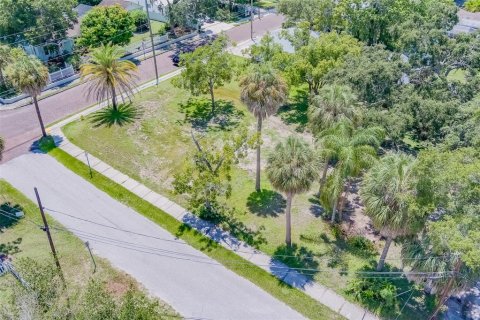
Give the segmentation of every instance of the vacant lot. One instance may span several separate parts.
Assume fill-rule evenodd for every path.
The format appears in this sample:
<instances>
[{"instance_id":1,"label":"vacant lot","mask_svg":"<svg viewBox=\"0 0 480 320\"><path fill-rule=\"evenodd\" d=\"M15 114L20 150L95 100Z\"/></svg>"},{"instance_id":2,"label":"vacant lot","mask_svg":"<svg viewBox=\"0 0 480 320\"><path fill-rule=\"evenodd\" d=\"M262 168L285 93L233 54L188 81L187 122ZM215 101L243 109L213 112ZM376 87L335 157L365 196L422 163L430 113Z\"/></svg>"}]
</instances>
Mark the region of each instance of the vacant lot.
<instances>
[{"instance_id":1,"label":"vacant lot","mask_svg":"<svg viewBox=\"0 0 480 320\"><path fill-rule=\"evenodd\" d=\"M198 137L206 136L221 139L240 126L247 126L253 132L256 121L239 99L240 91L235 81L215 91L218 103L216 116L210 116L210 105L208 100L191 97L186 91L176 88L168 81L154 88L144 90L134 98L133 103L141 112L141 117L133 123L122 127L93 127L88 117L70 124L63 128L64 133L74 143L128 175L141 181L147 186L187 207L186 197L174 193L172 183L174 174L181 171L194 147L190 134L192 129ZM351 299L345 292L348 280L355 276L351 273L377 260L379 250L383 244L371 231L368 220L362 213L355 195L351 199L350 214L346 215L343 229L331 226L328 222L328 215L319 204L315 195L318 189L318 183L314 184L310 192L295 197L292 208L292 227L294 247L288 250L283 246L285 230L284 216L285 198L270 187L264 173L262 177L262 193L254 193L254 171L255 155L253 150L233 169L232 184L232 195L226 204L236 209L235 218L239 224L245 224L251 235L251 241L266 253L276 256L292 266L319 270L306 272L316 281ZM292 134L302 135L306 141L313 142L311 136L305 131L307 102L305 89L292 88L289 105L280 109L278 115L267 120L264 127L262 151L263 162L276 143ZM373 250L359 249L350 239L357 234L366 235L375 241ZM400 266L398 249L392 249L387 260L393 266ZM415 302L403 315L406 320L423 309ZM425 296L417 291L411 301L417 300L421 305ZM408 286L405 280L399 279L399 290Z\"/></svg>"}]
</instances>

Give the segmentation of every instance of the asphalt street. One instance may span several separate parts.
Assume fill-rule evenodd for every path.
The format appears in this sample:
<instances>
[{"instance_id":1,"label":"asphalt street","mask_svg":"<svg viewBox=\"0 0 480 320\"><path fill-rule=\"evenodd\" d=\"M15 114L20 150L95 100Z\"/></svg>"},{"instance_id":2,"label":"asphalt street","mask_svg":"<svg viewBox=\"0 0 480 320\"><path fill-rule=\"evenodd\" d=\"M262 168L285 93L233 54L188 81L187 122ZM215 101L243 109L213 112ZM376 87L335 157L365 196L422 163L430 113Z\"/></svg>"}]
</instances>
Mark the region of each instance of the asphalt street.
<instances>
[{"instance_id":1,"label":"asphalt street","mask_svg":"<svg viewBox=\"0 0 480 320\"><path fill-rule=\"evenodd\" d=\"M300 314L247 280L229 270L204 254L179 240L156 224L115 200L69 170L48 155L40 154L27 154L16 158L0 166L0 177L5 179L35 202L34 187L38 188L43 204L49 214L83 240L88 241L96 254L107 259L115 266L133 276L147 288L150 292L168 303L183 316L198 319L273 319L304 319ZM63 231L53 230L53 239L56 232Z\"/></svg>"}]
</instances>

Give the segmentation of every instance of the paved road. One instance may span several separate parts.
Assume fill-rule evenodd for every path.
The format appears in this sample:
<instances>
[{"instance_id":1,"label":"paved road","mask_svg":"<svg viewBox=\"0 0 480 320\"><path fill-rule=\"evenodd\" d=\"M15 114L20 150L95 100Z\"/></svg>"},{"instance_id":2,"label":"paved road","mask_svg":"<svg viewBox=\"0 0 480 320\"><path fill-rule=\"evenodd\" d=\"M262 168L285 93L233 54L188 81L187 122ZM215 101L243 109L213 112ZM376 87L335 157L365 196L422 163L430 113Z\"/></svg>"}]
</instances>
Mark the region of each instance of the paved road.
<instances>
[{"instance_id":1,"label":"paved road","mask_svg":"<svg viewBox=\"0 0 480 320\"><path fill-rule=\"evenodd\" d=\"M37 118L32 104L18 109L0 111L0 136L4 137L6 141L6 151L4 155L4 162L17 156L27 152L32 142L40 137L41 133L39 127ZM69 115L77 112L95 103L94 99L88 99L87 85L80 85L50 97L44 99L39 102L43 118L46 124L50 124ZM254 22L254 36L260 36L269 30L279 29L284 19L282 16L272 14ZM138 72L139 84L155 78L153 58L140 62ZM226 32L231 39L236 42L241 42L250 39L250 24L248 23L231 29ZM172 71L176 69L172 64L170 57L172 53L168 52L156 57L160 74L164 74Z\"/></svg>"},{"instance_id":2,"label":"paved road","mask_svg":"<svg viewBox=\"0 0 480 320\"><path fill-rule=\"evenodd\" d=\"M0 178L4 178L34 201L33 186L38 188L44 205L49 213L67 228L75 229L74 233L84 240L88 240L97 254L110 260L112 264L130 274L143 284L150 292L168 303L183 316L206 319L260 319L304 319L301 315L283 303L277 300L247 280L235 274L200 252L180 241L154 223L113 199L64 167L48 155L27 153L0 166ZM112 227L109 228L72 218L56 211L65 213ZM119 231L111 228L126 229L148 235L149 237ZM84 230L86 234L77 230Z\"/></svg>"}]
</instances>

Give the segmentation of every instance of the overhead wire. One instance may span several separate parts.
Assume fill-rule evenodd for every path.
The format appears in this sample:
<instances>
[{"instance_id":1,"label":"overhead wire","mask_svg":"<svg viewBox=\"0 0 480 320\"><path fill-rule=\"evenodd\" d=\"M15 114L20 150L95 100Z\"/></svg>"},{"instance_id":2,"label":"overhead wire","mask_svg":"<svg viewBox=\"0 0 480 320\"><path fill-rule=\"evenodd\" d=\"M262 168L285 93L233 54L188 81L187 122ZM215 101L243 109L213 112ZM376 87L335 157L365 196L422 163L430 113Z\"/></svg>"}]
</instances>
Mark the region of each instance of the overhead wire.
<instances>
[{"instance_id":1,"label":"overhead wire","mask_svg":"<svg viewBox=\"0 0 480 320\"><path fill-rule=\"evenodd\" d=\"M103 236L77 229L62 228L50 226L50 230L72 233L78 233L83 238L93 241L130 250L180 260L184 260L192 262L208 264L212 265L235 264L251 265L251 262L240 262L236 260L216 260L210 257L187 254L181 252L168 250L146 246L141 244L137 244ZM401 278L405 279L406 275L426 277L430 279L435 278L443 278L447 275L452 275L453 271L433 272L414 272L406 273L403 271L394 272L390 271L356 271L348 273L359 275L363 278L389 278L390 275L396 275L392 278ZM337 272L334 270L323 270L312 268L303 268L283 266L274 266L270 265L256 265L262 267L269 267L275 270L285 269L298 271L302 274L308 274L313 275L320 272ZM0 212L0 214L16 220L23 219L11 216L11 213L4 214ZM39 225L32 221L28 220L38 227L43 229L43 226ZM195 260L193 259L207 259L210 261ZM188 244L184 242L180 242L176 241L176 243ZM44 209L51 211L49 208ZM0 209L0 211L6 211ZM221 263L216 262L221 261Z\"/></svg>"}]
</instances>

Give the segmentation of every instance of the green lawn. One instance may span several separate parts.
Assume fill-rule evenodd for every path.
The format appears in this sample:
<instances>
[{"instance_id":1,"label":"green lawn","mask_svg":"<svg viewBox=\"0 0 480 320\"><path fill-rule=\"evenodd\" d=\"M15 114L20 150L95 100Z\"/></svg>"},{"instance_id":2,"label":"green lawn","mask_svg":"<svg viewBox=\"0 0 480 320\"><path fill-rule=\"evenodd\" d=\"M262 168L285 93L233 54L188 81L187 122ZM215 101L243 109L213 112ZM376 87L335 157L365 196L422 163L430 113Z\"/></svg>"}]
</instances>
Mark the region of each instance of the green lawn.
<instances>
[{"instance_id":1,"label":"green lawn","mask_svg":"<svg viewBox=\"0 0 480 320\"><path fill-rule=\"evenodd\" d=\"M268 9L276 7L278 3L278 0L260 0L255 2L255 6L266 9Z\"/></svg>"},{"instance_id":2,"label":"green lawn","mask_svg":"<svg viewBox=\"0 0 480 320\"><path fill-rule=\"evenodd\" d=\"M31 201L5 181L0 179L0 208L4 210L16 206L24 212L25 217L17 223L9 218L0 215L0 252L6 253L13 258L13 263L19 259L28 257L40 262L49 260L53 265L53 260L47 238L44 232L36 226L41 224L41 217L37 206ZM140 285L128 275L112 267L108 261L99 257L95 257L97 268L93 274L93 264L86 248L81 240L69 232L55 231L55 227L63 227L48 215L47 217L52 231L52 235L70 294L74 296L81 288L87 285L89 279L95 279L104 282L109 290L119 296L124 294L131 286L140 291ZM7 290L9 282L15 281L11 275L0 277L0 305L9 303L9 291ZM173 315L176 319L178 314L170 307L164 303L161 303L166 315Z\"/></svg>"},{"instance_id":3,"label":"green lawn","mask_svg":"<svg viewBox=\"0 0 480 320\"><path fill-rule=\"evenodd\" d=\"M139 93L132 102L141 109L142 117L135 123L121 127L93 127L87 118L69 124L62 129L67 137L75 144L158 192L185 206L187 206L186 197L174 194L172 186L173 175L183 169L184 162L194 147L190 137L191 122L205 135L220 139L229 134L238 126L244 125L254 130L256 121L239 100L239 89L236 81L216 90L216 98L223 106L222 112L207 125L202 121L208 113L207 107L194 109L193 105L187 103L191 95L175 87L168 81ZM265 191L260 195L254 194L254 151L233 170L232 183L232 197L227 200L228 205L237 209L239 213L234 217L256 234L256 243L261 250L272 255L295 255L299 258L286 261L289 265L323 270L312 275L314 280L329 287L353 301L345 292L348 280L353 277L352 272L376 261L378 253L366 254L354 249L344 237L333 231L314 195L318 188L318 184L314 184L310 192L295 197L292 206L292 226L294 250L286 251L284 245L284 197L273 190L263 173L261 186ZM306 92L301 88L294 88L291 93L290 106L282 108L277 115L266 121L264 128L262 152L264 160L276 143L291 134L302 134L306 140L311 141L311 137L304 133L306 122ZM413 310L408 307L401 318L424 317L424 313L414 314L422 308L417 304ZM397 248L393 248L388 258L395 259L399 257ZM400 266L398 260L389 260L395 266ZM379 251L383 242L379 242L375 245ZM418 293L419 300L424 298L422 294Z\"/></svg>"},{"instance_id":4,"label":"green lawn","mask_svg":"<svg viewBox=\"0 0 480 320\"><path fill-rule=\"evenodd\" d=\"M146 41L144 42L150 41L150 34L149 30L144 31L146 32L134 32L133 36L130 40L130 43L123 48L129 48L133 46L133 45L137 45L141 46L141 41ZM159 32L163 32L164 29L165 31L166 24L162 22L151 20L152 31L154 35L155 36L159 34ZM147 47L150 44L146 44Z\"/></svg>"}]
</instances>

